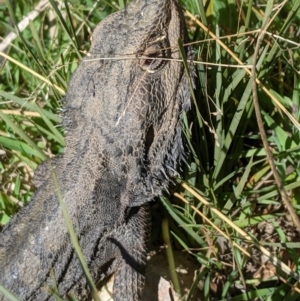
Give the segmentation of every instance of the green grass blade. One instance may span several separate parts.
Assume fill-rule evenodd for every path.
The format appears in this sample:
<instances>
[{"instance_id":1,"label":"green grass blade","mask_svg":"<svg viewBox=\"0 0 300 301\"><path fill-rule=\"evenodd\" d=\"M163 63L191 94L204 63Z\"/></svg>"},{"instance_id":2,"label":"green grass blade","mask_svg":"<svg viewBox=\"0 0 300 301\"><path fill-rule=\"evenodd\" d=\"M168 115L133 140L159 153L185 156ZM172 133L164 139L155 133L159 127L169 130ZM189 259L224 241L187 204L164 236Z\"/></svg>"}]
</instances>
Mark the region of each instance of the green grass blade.
<instances>
[{"instance_id":1,"label":"green grass blade","mask_svg":"<svg viewBox=\"0 0 300 301\"><path fill-rule=\"evenodd\" d=\"M174 211L174 210L171 204L166 198L162 197L159 198L159 199L167 210L171 217L180 225L184 225L185 223ZM195 232L191 229L187 227L183 227L183 228L187 233L187 234L191 237L201 246L206 246L206 244L204 240Z\"/></svg>"},{"instance_id":2,"label":"green grass blade","mask_svg":"<svg viewBox=\"0 0 300 301\"><path fill-rule=\"evenodd\" d=\"M25 108L31 111L36 112L37 107L36 104L28 102L28 101L21 98L11 93L10 93L0 90L0 96L1 96L6 99L11 100L17 104L22 108ZM43 113L41 114L45 116L49 119L55 122L56 123L61 123L62 121L61 117L55 114L50 111L45 109L39 108L39 111Z\"/></svg>"},{"instance_id":3,"label":"green grass blade","mask_svg":"<svg viewBox=\"0 0 300 301\"><path fill-rule=\"evenodd\" d=\"M223 147L219 157L217 160L215 167L214 172L212 177L215 183L223 166L224 160L233 140L233 138L240 123L247 103L252 93L252 89L251 82L249 81L245 89L241 99L234 115L227 134L226 135ZM259 60L257 64L258 71L267 53L268 47L265 47L263 52L261 55Z\"/></svg>"},{"instance_id":4,"label":"green grass blade","mask_svg":"<svg viewBox=\"0 0 300 301\"><path fill-rule=\"evenodd\" d=\"M240 196L242 193L246 184L251 171L252 166L253 162L253 158L251 158L241 178L239 183L233 192L224 206L222 212L225 214L229 214L231 211L234 204L240 197Z\"/></svg>"},{"instance_id":5,"label":"green grass blade","mask_svg":"<svg viewBox=\"0 0 300 301\"><path fill-rule=\"evenodd\" d=\"M29 138L21 128L22 127L17 126L9 117L0 111L0 118L14 131L27 143L29 144L29 146L36 150L37 154L40 158L44 160L47 158L43 151L35 144L31 138Z\"/></svg>"},{"instance_id":6,"label":"green grass blade","mask_svg":"<svg viewBox=\"0 0 300 301\"><path fill-rule=\"evenodd\" d=\"M21 153L25 153L30 156L35 156L41 158L39 159L43 159L45 158L41 156L40 152L33 148L28 145L28 143L6 137L4 137L0 135L0 145L1 145L8 149L13 150L14 150Z\"/></svg>"},{"instance_id":7,"label":"green grass blade","mask_svg":"<svg viewBox=\"0 0 300 301\"><path fill-rule=\"evenodd\" d=\"M6 297L9 301L20 301L20 300L7 290L0 284L0 293Z\"/></svg>"},{"instance_id":8,"label":"green grass blade","mask_svg":"<svg viewBox=\"0 0 300 301\"><path fill-rule=\"evenodd\" d=\"M51 5L55 12L59 21L61 24L63 29L68 37L71 44L72 44L75 51L79 59L81 59L81 55L79 51L79 49L76 38L76 35L72 35L72 31L71 33L70 31L64 17L62 16L61 11L54 0L49 0L51 4Z\"/></svg>"},{"instance_id":9,"label":"green grass blade","mask_svg":"<svg viewBox=\"0 0 300 301\"><path fill-rule=\"evenodd\" d=\"M40 115L49 128L53 134L54 141L55 139L60 145L65 146L64 137L62 135L52 123L40 108L36 105L36 111L40 113Z\"/></svg>"},{"instance_id":10,"label":"green grass blade","mask_svg":"<svg viewBox=\"0 0 300 301\"><path fill-rule=\"evenodd\" d=\"M73 226L70 218L68 212L63 196L61 193L59 184L53 169L49 160L49 169L51 170L51 174L54 185L55 186L57 195L59 202L68 231L70 235L70 239L80 262L83 270L86 276L88 284L89 284L91 291L91 293L95 301L101 301L98 296L96 287L93 281L92 277L90 273L85 259L82 251L79 244L78 239Z\"/></svg>"}]
</instances>

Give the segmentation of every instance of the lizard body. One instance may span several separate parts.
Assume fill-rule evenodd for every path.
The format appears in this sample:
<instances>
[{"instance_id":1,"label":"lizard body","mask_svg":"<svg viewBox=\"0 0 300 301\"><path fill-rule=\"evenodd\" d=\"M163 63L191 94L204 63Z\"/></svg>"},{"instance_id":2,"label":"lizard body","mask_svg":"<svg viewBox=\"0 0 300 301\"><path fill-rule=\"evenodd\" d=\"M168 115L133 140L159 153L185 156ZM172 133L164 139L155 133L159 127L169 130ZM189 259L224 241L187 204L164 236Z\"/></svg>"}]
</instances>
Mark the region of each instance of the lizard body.
<instances>
[{"instance_id":1,"label":"lizard body","mask_svg":"<svg viewBox=\"0 0 300 301\"><path fill-rule=\"evenodd\" d=\"M167 59L179 59L178 38L185 40L186 36L183 14L176 0L133 0L126 8L107 17L94 29L89 56L84 58L72 76L65 99L66 103L63 124L66 130L66 146L64 154L43 163L35 173L37 189L30 203L15 216L0 234L0 284L22 300L56 300L49 290L56 287L59 295L64 297L71 293L80 300L86 300L90 293L86 279L71 243L57 196L61 193L93 279L97 283L110 274L115 273L114 290L114 301L139 301L143 292L147 242L149 237L150 223L148 203L168 188L169 179L175 174L178 162L183 157L183 146L179 121L183 111L188 111L190 104L189 85L182 62ZM185 50L188 58L192 57L192 51L188 46ZM58 180L58 187L53 182L52 172ZM6 299L0 295L1 301Z\"/></svg>"}]
</instances>

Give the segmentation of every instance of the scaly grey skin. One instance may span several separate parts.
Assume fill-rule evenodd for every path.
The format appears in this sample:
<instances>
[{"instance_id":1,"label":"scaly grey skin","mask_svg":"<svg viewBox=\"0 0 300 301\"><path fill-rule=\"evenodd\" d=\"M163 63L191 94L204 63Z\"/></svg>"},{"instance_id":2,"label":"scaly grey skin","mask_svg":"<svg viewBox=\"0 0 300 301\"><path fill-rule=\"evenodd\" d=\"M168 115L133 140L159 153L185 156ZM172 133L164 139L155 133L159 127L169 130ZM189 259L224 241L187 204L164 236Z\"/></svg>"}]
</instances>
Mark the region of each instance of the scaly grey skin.
<instances>
[{"instance_id":1,"label":"scaly grey skin","mask_svg":"<svg viewBox=\"0 0 300 301\"><path fill-rule=\"evenodd\" d=\"M23 208L4 229L0 236L0 283L22 300L54 300L48 289L54 287L53 273L59 295L64 297L71 294L84 301L89 297L89 287L71 243L58 201L57 188L62 194L69 214L93 279L96 283L115 272L114 301L137 301L141 299L144 283L146 248L150 230L148 203L167 188L170 177L174 176L177 164L184 154L179 122L182 112L188 110L190 105L190 96L188 80L181 62L164 58L181 59L178 47L178 37L185 41L186 37L183 15L176 0L134 0L124 9L109 16L96 27L93 34L90 55L84 58L72 77L66 97L65 115L63 123L66 130L66 146L64 155L44 163L37 169L35 177L38 188L29 205ZM50 165L60 186L56 188L52 181ZM187 58L191 58L192 50L186 47Z\"/></svg>"}]
</instances>

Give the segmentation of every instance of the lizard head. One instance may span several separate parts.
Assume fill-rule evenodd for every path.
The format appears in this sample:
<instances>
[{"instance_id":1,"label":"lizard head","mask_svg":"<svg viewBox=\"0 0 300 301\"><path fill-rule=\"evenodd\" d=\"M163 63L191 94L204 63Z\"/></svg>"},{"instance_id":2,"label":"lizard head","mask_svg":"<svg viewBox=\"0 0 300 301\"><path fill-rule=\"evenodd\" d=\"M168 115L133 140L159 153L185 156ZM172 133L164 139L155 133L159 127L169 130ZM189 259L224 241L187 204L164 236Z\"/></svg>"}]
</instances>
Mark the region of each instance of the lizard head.
<instances>
[{"instance_id":1,"label":"lizard head","mask_svg":"<svg viewBox=\"0 0 300 301\"><path fill-rule=\"evenodd\" d=\"M182 112L188 110L190 105L190 85L184 69L178 45L178 39L186 40L186 33L183 14L176 0L134 0L124 9L109 16L96 27L92 37L92 44L88 55L80 65L73 76L67 96L67 110L70 117L67 116L65 124L69 132L80 122L85 124L86 139L92 140L91 135L97 135L94 139L100 146L98 150L104 152L109 169L127 180L127 191L131 191L130 206L139 205L159 194L167 188L170 177L175 175L178 162L183 157L183 145L181 137L180 122ZM193 53L190 47L185 47L186 55L190 59ZM70 139L74 145L74 138ZM86 144L81 143L81 148Z\"/></svg>"}]
</instances>

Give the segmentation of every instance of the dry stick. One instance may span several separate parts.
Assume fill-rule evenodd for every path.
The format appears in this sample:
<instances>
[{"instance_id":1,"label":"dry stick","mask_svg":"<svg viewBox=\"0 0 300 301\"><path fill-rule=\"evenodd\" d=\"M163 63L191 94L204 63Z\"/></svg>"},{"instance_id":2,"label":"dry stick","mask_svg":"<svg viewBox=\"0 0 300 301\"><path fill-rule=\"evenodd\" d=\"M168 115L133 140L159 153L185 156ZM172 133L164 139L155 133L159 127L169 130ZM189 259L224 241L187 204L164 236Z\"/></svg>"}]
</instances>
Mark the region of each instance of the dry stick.
<instances>
[{"instance_id":1,"label":"dry stick","mask_svg":"<svg viewBox=\"0 0 300 301\"><path fill-rule=\"evenodd\" d=\"M260 46L264 36L266 30L269 24L265 24L262 28L260 33L258 36L256 45L253 57L253 66L251 74L252 82L252 89L253 101L257 122L261 136L263 144L269 164L273 173L276 184L279 191L282 199L288 210L297 229L300 234L300 221L293 207L290 199L287 194L282 181L276 168L273 156L270 150L261 114L260 109L258 98L257 87L256 78L257 80L256 72L257 56L258 58Z\"/></svg>"},{"instance_id":2,"label":"dry stick","mask_svg":"<svg viewBox=\"0 0 300 301\"><path fill-rule=\"evenodd\" d=\"M37 77L41 79L49 85L54 87L55 89L59 91L59 93L63 95L65 94L63 90L59 87L55 85L54 85L47 79L46 79L32 70L26 66L22 65L22 64L15 60L5 53L6 48L19 36L14 32L10 32L3 40L1 44L0 42L0 62L3 60L8 60L18 65L25 70L29 71L31 73ZM20 32L24 31L31 21L32 21L38 17L40 13L46 9L49 5L49 1L47 0L41 0L29 14L21 21L17 24L17 25L19 32ZM13 113L8 111L10 110L0 110L5 114L11 114ZM38 113L32 113L37 115L33 115L36 116L40 116L40 114ZM24 115L33 116L31 113L31 115L27 114L21 114ZM15 116L18 113L14 113Z\"/></svg>"},{"instance_id":3,"label":"dry stick","mask_svg":"<svg viewBox=\"0 0 300 301\"><path fill-rule=\"evenodd\" d=\"M186 9L186 14L194 21L207 33L218 43L219 43L221 47L225 49L232 57L234 59L241 65L245 65L243 63L229 48L215 35L203 24L194 16L188 11ZM262 84L258 78L255 78L256 83L259 84L262 89L275 103L287 116L298 129L300 129L300 125L298 122L288 111L272 93ZM252 76L252 72L247 68L245 68L246 72L251 76Z\"/></svg>"},{"instance_id":4,"label":"dry stick","mask_svg":"<svg viewBox=\"0 0 300 301\"><path fill-rule=\"evenodd\" d=\"M39 14L49 6L49 1L47 0L41 0L31 12L21 21L17 25L20 32L21 32L28 26L29 22L34 20ZM0 45L0 51L3 52L12 42L18 35L16 33L12 32L5 37L3 41Z\"/></svg>"},{"instance_id":5,"label":"dry stick","mask_svg":"<svg viewBox=\"0 0 300 301\"><path fill-rule=\"evenodd\" d=\"M18 62L10 57L5 53L5 49L10 45L17 36L15 32L8 34L0 45L0 62L1 58L9 60L14 63L18 65L22 68L28 71L34 75L39 78L44 82L58 90L61 95L65 94L64 90L57 86L52 84L49 80L41 76L29 68L23 65L18 64ZM23 20L19 22L17 26L21 33L29 24L30 19L33 21L39 14L41 12L46 9L49 5L49 0L41 0L36 6ZM36 116L40 116L40 114L32 111L32 114L28 113L29 114L20 113L20 115ZM8 110L0 110L2 112L5 114L11 114L18 115L15 111L15 114ZM92 11L98 3L98 1L92 6ZM76 32L77 33L82 29L83 23ZM90 15L91 15L91 11L87 16L87 20ZM67 52L68 48L62 53L64 54ZM51 72L49 76L51 76ZM55 72L55 65L54 70Z\"/></svg>"}]
</instances>

